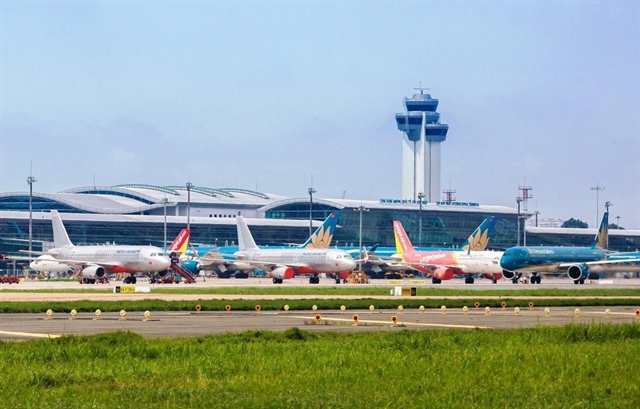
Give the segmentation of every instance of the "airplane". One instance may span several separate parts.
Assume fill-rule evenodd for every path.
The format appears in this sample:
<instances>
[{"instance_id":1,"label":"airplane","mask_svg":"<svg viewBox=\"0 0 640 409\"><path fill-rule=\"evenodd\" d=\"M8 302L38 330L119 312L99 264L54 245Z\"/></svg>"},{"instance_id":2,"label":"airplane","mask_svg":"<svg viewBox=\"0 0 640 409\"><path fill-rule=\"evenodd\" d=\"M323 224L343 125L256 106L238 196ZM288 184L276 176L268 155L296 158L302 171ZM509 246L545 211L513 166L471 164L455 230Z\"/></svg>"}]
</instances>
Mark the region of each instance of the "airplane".
<instances>
[{"instance_id":1,"label":"airplane","mask_svg":"<svg viewBox=\"0 0 640 409\"><path fill-rule=\"evenodd\" d=\"M246 222L242 216L237 216L237 225L239 250L233 254L239 264L255 269L259 268L270 272L274 284L281 284L286 279L290 279L299 274L312 274L309 281L312 285L319 282L318 273L325 273L334 274L341 278L346 278L355 267L356 263L347 251L325 248L293 248L267 249L258 247L255 242ZM229 262L229 260L209 259L205 256L201 257L201 262Z\"/></svg>"},{"instance_id":2,"label":"airplane","mask_svg":"<svg viewBox=\"0 0 640 409\"><path fill-rule=\"evenodd\" d=\"M95 245L83 246L75 246L70 240L59 214L56 210L51 210L54 241L54 248L46 252L32 252L36 254L47 255L57 262L72 267L81 268L82 282L91 284L95 283L97 279L101 279L109 273L130 273L129 277L124 279L125 284L136 284L136 278L134 274L138 272L149 273L157 272L161 277L166 274L171 265L171 261L162 249L154 246Z\"/></svg>"},{"instance_id":3,"label":"airplane","mask_svg":"<svg viewBox=\"0 0 640 409\"><path fill-rule=\"evenodd\" d=\"M368 251L364 250L361 257L364 261L361 268L365 273L373 278L384 278L386 274L390 274L390 277L399 272L413 269L413 267L404 262L396 247L392 251L388 248L380 248L374 246ZM491 216L485 219L474 231L462 245L458 250L467 252L470 250L476 251L485 250L489 242L491 236L497 223L497 217ZM455 250L446 248L437 248L432 249L413 249L418 252L449 252ZM379 256L380 253L392 254L385 256Z\"/></svg>"},{"instance_id":4,"label":"airplane","mask_svg":"<svg viewBox=\"0 0 640 409\"><path fill-rule=\"evenodd\" d=\"M432 276L432 282L437 285L443 280L449 280L458 275L467 275L465 283L474 284L474 274L480 274L484 277L490 279L495 283L504 276L499 262L502 252L496 251L487 251L473 250L479 248L486 248L492 231L497 219L493 216L487 218L470 237L469 243L465 250L433 251L416 251L412 245L400 221L393 221L397 252L402 258L402 263L416 270L425 272Z\"/></svg>"},{"instance_id":5,"label":"airplane","mask_svg":"<svg viewBox=\"0 0 640 409\"><path fill-rule=\"evenodd\" d=\"M520 275L525 272L533 273L530 282L540 284L541 280L539 273L560 274L566 274L577 284L583 284L587 278L599 278L599 273L627 272L640 271L640 253L611 253L606 248L608 233L608 212L605 212L591 247L526 246L518 246L507 249L499 262L504 271L504 276L516 283Z\"/></svg>"},{"instance_id":6,"label":"airplane","mask_svg":"<svg viewBox=\"0 0 640 409\"><path fill-rule=\"evenodd\" d=\"M60 273L64 273L71 276L75 274L77 270L74 266L69 263L65 263L60 261L56 258L49 254L43 254L34 259L27 257L21 258L24 259L32 260L28 267L37 272L48 273L55 272ZM183 229L176 237L166 251L172 254L181 254L185 251L188 241L190 230L188 229ZM83 277L81 282L86 283L95 283L95 279Z\"/></svg>"},{"instance_id":7,"label":"airplane","mask_svg":"<svg viewBox=\"0 0 640 409\"><path fill-rule=\"evenodd\" d=\"M181 266L190 272L197 274L201 271L215 271L219 278L230 278L233 273L236 278L248 278L246 271L257 269L254 265L248 264L236 259L232 254L241 249L238 247L231 247L227 248L215 247L199 248L192 248L192 256L186 256L181 259ZM331 242L341 215L340 210L332 213L326 218L321 226L301 245L294 247L300 249L327 249ZM199 256L198 252L203 252L203 256ZM277 247L290 249L293 247Z\"/></svg>"}]
</instances>

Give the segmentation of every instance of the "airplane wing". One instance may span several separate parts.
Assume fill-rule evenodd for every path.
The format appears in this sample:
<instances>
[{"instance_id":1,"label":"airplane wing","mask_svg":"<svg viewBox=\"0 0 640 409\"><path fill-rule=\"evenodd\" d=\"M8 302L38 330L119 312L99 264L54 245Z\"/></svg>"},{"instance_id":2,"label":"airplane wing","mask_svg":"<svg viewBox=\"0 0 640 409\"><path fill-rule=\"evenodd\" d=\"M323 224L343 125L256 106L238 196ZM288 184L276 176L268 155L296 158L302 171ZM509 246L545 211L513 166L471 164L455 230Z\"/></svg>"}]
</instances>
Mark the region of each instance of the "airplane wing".
<instances>
[{"instance_id":1,"label":"airplane wing","mask_svg":"<svg viewBox=\"0 0 640 409\"><path fill-rule=\"evenodd\" d=\"M398 263L399 264L403 264L412 267L419 267L431 269L443 267L448 268L456 269L460 269L464 266L456 264L455 265L449 264L441 264L419 263L415 263L403 261Z\"/></svg>"},{"instance_id":2,"label":"airplane wing","mask_svg":"<svg viewBox=\"0 0 640 409\"><path fill-rule=\"evenodd\" d=\"M84 267L91 265L95 265L103 267L108 270L112 269L115 267L122 266L122 263L116 262L115 263L101 262L73 259L64 259L54 258L53 262L54 261L72 266Z\"/></svg>"},{"instance_id":3,"label":"airplane wing","mask_svg":"<svg viewBox=\"0 0 640 409\"><path fill-rule=\"evenodd\" d=\"M558 264L559 269L565 270L570 267L577 264L583 264L588 267L601 266L614 266L618 265L623 266L625 265L634 266L640 263L640 258L634 258L622 259L623 258L611 260L612 259L606 259L588 262L582 263L566 263L568 262Z\"/></svg>"}]
</instances>

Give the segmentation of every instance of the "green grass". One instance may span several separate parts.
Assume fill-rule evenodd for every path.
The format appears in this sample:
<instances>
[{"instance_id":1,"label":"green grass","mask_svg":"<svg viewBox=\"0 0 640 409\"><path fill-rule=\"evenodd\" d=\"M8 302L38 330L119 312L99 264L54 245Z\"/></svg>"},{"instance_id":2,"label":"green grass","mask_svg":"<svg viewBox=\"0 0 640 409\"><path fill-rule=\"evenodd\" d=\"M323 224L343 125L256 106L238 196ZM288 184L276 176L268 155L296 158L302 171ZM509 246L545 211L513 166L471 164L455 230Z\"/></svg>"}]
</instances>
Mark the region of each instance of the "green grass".
<instances>
[{"instance_id":1,"label":"green grass","mask_svg":"<svg viewBox=\"0 0 640 409\"><path fill-rule=\"evenodd\" d=\"M472 308L475 302L479 302L481 308L488 306L492 308L500 308L502 302L506 302L508 308L527 307L529 302L533 302L535 307L552 307L573 306L577 307L596 306L640 306L640 300L623 298L609 299L596 298L582 299L517 299L504 298L487 300L479 298L457 299L429 299L421 300L413 298L398 297L393 299L378 299L366 298L354 300L325 299L307 300L290 299L266 300L205 300L183 301L144 300L120 301L59 301L51 302L47 301L31 302L0 302L0 313L43 313L48 309L57 312L68 313L74 309L79 312L90 312L99 309L105 312L122 310L131 311L194 311L197 305L201 306L201 311L224 311L227 304L235 311L251 311L259 304L262 310L282 310L286 304L292 310L311 310L313 305L322 310L339 310L342 305L349 309L368 309L371 304L377 309L394 309L401 305L405 308L418 308L422 305L426 308L440 308L443 304L449 308L461 308L465 306Z\"/></svg>"},{"instance_id":2,"label":"green grass","mask_svg":"<svg viewBox=\"0 0 640 409\"><path fill-rule=\"evenodd\" d=\"M56 339L21 342L0 342L0 372L4 380L0 385L0 407L98 408L386 408L632 408L640 405L640 326L636 324L612 325L602 324L495 331L430 330L420 331L406 330L366 333L307 332L294 328L282 333L259 331L182 339L146 339L132 333L114 333L85 337L69 336Z\"/></svg>"}]
</instances>

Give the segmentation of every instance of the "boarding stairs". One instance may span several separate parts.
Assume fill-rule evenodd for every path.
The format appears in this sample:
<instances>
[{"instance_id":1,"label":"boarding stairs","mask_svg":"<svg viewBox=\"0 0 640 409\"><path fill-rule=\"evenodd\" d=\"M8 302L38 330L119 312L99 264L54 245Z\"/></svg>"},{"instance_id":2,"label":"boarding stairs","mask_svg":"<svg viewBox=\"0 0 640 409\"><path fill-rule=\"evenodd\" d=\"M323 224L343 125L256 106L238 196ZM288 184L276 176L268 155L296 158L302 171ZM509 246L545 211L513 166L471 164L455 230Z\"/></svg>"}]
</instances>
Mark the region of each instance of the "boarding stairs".
<instances>
[{"instance_id":1,"label":"boarding stairs","mask_svg":"<svg viewBox=\"0 0 640 409\"><path fill-rule=\"evenodd\" d=\"M185 283L194 283L196 282L196 278L187 270L182 267L178 263L172 262L170 267L173 271L181 276L182 276L185 281Z\"/></svg>"}]
</instances>

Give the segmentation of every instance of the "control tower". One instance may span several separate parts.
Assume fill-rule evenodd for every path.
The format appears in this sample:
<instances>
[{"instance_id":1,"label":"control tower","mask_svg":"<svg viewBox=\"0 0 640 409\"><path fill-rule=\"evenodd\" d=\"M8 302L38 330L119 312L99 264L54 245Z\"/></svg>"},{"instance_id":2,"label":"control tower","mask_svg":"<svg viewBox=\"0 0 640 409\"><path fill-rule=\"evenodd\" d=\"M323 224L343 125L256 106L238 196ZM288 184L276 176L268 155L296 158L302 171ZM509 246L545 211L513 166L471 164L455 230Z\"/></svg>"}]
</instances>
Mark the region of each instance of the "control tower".
<instances>
[{"instance_id":1,"label":"control tower","mask_svg":"<svg viewBox=\"0 0 640 409\"><path fill-rule=\"evenodd\" d=\"M438 100L423 92L426 88L417 88L420 93L404 99L405 112L395 115L398 129L404 133L403 140L402 179L402 198L417 200L419 193L423 193L426 200L430 202L440 201L441 171L441 143L446 140L448 125L440 123L440 114L436 112Z\"/></svg>"}]
</instances>

